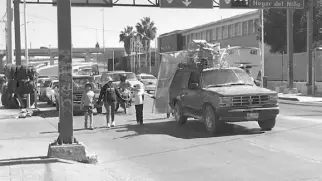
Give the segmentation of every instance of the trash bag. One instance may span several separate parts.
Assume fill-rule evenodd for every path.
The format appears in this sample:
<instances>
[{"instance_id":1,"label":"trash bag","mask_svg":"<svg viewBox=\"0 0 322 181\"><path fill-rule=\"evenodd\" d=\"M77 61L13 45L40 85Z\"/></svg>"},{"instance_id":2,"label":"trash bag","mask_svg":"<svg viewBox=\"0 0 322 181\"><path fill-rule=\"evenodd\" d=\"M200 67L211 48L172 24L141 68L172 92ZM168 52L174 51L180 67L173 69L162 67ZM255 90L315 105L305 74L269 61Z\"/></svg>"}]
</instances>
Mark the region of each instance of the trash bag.
<instances>
[{"instance_id":1,"label":"trash bag","mask_svg":"<svg viewBox=\"0 0 322 181\"><path fill-rule=\"evenodd\" d=\"M17 89L18 85L17 81L15 80L9 80L8 85L8 92L11 93L15 93Z\"/></svg>"},{"instance_id":2,"label":"trash bag","mask_svg":"<svg viewBox=\"0 0 322 181\"><path fill-rule=\"evenodd\" d=\"M35 68L30 66L29 68L28 66L27 73L27 74L30 80L35 80L37 76L37 72Z\"/></svg>"},{"instance_id":3,"label":"trash bag","mask_svg":"<svg viewBox=\"0 0 322 181\"><path fill-rule=\"evenodd\" d=\"M15 65L11 65L10 68L9 79L16 79L17 67Z\"/></svg>"},{"instance_id":4,"label":"trash bag","mask_svg":"<svg viewBox=\"0 0 322 181\"><path fill-rule=\"evenodd\" d=\"M17 69L17 79L16 77L17 81L19 81L25 79L29 78L28 77L28 68L24 65L20 65L22 66L18 66Z\"/></svg>"},{"instance_id":5,"label":"trash bag","mask_svg":"<svg viewBox=\"0 0 322 181\"><path fill-rule=\"evenodd\" d=\"M35 93L33 92L37 89L36 88L34 81L18 81L18 85L17 88L16 93L23 94L28 94Z\"/></svg>"}]
</instances>

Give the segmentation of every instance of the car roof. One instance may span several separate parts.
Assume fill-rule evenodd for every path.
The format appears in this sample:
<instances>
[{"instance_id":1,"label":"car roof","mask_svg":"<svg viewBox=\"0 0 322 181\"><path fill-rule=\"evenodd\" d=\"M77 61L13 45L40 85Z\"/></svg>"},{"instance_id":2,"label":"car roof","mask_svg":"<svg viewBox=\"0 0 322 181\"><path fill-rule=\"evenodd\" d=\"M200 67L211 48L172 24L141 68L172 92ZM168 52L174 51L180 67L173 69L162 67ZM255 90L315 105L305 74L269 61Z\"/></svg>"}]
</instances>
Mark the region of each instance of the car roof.
<instances>
[{"instance_id":1,"label":"car roof","mask_svg":"<svg viewBox=\"0 0 322 181\"><path fill-rule=\"evenodd\" d=\"M93 78L93 76L87 75L73 75L73 78Z\"/></svg>"}]
</instances>

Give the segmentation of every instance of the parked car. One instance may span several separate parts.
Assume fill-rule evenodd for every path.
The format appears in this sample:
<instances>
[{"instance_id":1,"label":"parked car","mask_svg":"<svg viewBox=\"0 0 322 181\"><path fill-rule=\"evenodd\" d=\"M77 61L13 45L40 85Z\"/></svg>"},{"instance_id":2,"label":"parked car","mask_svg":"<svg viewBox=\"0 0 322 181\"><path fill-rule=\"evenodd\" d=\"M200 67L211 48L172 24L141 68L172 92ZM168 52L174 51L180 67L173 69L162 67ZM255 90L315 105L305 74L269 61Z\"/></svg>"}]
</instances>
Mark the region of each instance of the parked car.
<instances>
[{"instance_id":1,"label":"parked car","mask_svg":"<svg viewBox=\"0 0 322 181\"><path fill-rule=\"evenodd\" d=\"M59 80L54 80L50 83L49 87L46 88L47 104L52 105L56 105L56 95L59 90L58 91L59 85Z\"/></svg>"},{"instance_id":2,"label":"parked car","mask_svg":"<svg viewBox=\"0 0 322 181\"><path fill-rule=\"evenodd\" d=\"M94 76L86 75L74 75L73 78L73 110L75 114L78 113L82 112L82 110L80 108L81 99L84 91L85 87L84 87L86 83L92 83L92 84L94 87L95 99L98 99L100 91L100 90L95 82ZM57 90L56 99L56 110L59 111L59 93ZM97 111L97 113L101 113L102 112L102 108L98 108Z\"/></svg>"},{"instance_id":3,"label":"parked car","mask_svg":"<svg viewBox=\"0 0 322 181\"><path fill-rule=\"evenodd\" d=\"M184 125L189 117L200 119L204 122L206 128L209 133L216 133L222 131L222 123L230 122L257 121L262 130L271 130L276 125L276 118L279 113L278 98L277 93L268 89L256 86L249 75L243 70L239 68L233 67L231 68L210 68L201 70L197 68L179 68L176 72L170 86L169 93L169 102L172 109L173 109L176 122Z\"/></svg>"},{"instance_id":4,"label":"parked car","mask_svg":"<svg viewBox=\"0 0 322 181\"><path fill-rule=\"evenodd\" d=\"M154 76L150 74L146 74L142 73L143 74L138 74L137 77L140 81L141 80L144 85L145 89L147 92L148 93L152 92L150 91L155 91L157 82L157 78Z\"/></svg>"}]
</instances>

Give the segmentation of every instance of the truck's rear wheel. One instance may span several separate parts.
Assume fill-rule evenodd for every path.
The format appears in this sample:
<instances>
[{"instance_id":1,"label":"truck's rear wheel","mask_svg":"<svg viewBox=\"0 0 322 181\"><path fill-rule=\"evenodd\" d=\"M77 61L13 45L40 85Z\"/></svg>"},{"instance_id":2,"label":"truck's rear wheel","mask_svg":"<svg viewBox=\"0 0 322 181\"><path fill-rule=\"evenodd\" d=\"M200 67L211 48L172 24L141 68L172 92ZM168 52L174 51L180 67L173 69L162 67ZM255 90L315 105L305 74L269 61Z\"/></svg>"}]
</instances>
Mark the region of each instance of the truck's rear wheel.
<instances>
[{"instance_id":1,"label":"truck's rear wheel","mask_svg":"<svg viewBox=\"0 0 322 181\"><path fill-rule=\"evenodd\" d=\"M214 109L209 105L207 105L204 107L203 114L203 120L205 124L206 129L210 134L214 134L219 132L221 125L220 121L219 123L219 118L215 113Z\"/></svg>"},{"instance_id":2,"label":"truck's rear wheel","mask_svg":"<svg viewBox=\"0 0 322 181\"><path fill-rule=\"evenodd\" d=\"M258 121L258 123L260 127L263 131L268 131L272 130L273 127L274 129L276 122L276 118L272 118L270 119Z\"/></svg>"},{"instance_id":3,"label":"truck's rear wheel","mask_svg":"<svg viewBox=\"0 0 322 181\"><path fill-rule=\"evenodd\" d=\"M183 115L182 109L181 108L180 103L176 103L175 106L174 113L175 121L179 124L185 124L187 121L187 117Z\"/></svg>"}]
</instances>

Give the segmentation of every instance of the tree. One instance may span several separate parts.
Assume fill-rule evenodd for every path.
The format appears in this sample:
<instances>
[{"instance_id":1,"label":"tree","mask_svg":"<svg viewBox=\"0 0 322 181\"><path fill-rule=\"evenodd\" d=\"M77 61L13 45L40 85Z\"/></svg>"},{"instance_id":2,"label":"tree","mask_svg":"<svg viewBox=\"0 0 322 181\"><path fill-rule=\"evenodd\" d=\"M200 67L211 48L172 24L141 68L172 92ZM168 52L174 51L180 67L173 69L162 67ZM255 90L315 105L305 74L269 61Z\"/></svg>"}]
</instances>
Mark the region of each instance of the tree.
<instances>
[{"instance_id":1,"label":"tree","mask_svg":"<svg viewBox=\"0 0 322 181\"><path fill-rule=\"evenodd\" d=\"M120 40L119 41L124 43L124 47L125 51L128 55L131 54L131 39L134 37L135 33L132 26L127 26L124 30L120 32L119 36Z\"/></svg>"},{"instance_id":2,"label":"tree","mask_svg":"<svg viewBox=\"0 0 322 181\"><path fill-rule=\"evenodd\" d=\"M269 9L264 11L264 42L271 47L270 51L273 53L282 53L282 52L286 53L287 41L287 13L286 15L287 10L283 9ZM302 10L295 10L293 18L293 29L294 53L306 52L307 36L307 19L306 15L307 11L307 7ZM314 16L315 14L314 23L314 40L317 40L319 23L322 19L322 10L314 7ZM257 30L257 39L261 41L261 20L259 24L255 25Z\"/></svg>"},{"instance_id":3,"label":"tree","mask_svg":"<svg viewBox=\"0 0 322 181\"><path fill-rule=\"evenodd\" d=\"M150 17L144 17L144 18L140 20L141 21L137 23L135 27L136 27L136 31L139 33L137 34L141 41L143 45L143 47L146 52L146 62L148 62L148 56L147 56L150 49L150 44L152 39L153 41L156 37L157 31L157 27L156 29L155 24L153 21L152 22Z\"/></svg>"}]
</instances>

